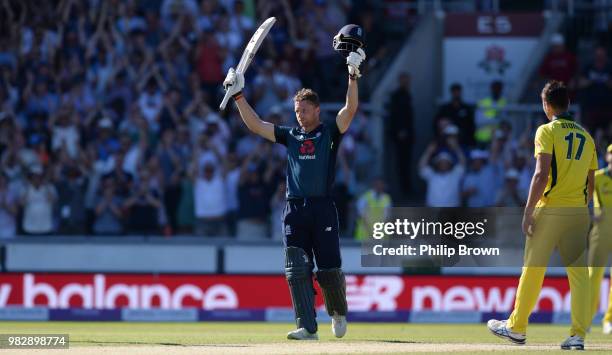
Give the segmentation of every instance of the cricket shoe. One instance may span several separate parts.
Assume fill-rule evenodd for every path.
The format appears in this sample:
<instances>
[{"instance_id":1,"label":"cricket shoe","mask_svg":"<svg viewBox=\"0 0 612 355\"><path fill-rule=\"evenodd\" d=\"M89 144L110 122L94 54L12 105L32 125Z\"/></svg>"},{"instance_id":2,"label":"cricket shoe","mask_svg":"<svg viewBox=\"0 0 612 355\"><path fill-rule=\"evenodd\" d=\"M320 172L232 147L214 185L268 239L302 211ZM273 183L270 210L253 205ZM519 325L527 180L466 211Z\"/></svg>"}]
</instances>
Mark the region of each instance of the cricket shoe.
<instances>
[{"instance_id":1,"label":"cricket shoe","mask_svg":"<svg viewBox=\"0 0 612 355\"><path fill-rule=\"evenodd\" d=\"M318 340L318 336L317 333L311 333L307 330L304 328L299 328L293 331L292 331L287 334L287 339L292 340Z\"/></svg>"},{"instance_id":2,"label":"cricket shoe","mask_svg":"<svg viewBox=\"0 0 612 355\"><path fill-rule=\"evenodd\" d=\"M602 330L603 334L608 335L612 334L612 323L610 322L604 322L603 325Z\"/></svg>"},{"instance_id":3,"label":"cricket shoe","mask_svg":"<svg viewBox=\"0 0 612 355\"><path fill-rule=\"evenodd\" d=\"M335 315L333 316L332 317L332 332L336 338L342 338L346 333L347 329L347 325L346 316Z\"/></svg>"},{"instance_id":4,"label":"cricket shoe","mask_svg":"<svg viewBox=\"0 0 612 355\"><path fill-rule=\"evenodd\" d=\"M520 333L514 332L507 327L507 320L498 320L492 319L487 322L487 327L491 332L493 334L501 338L508 340L513 343L519 345L524 345L526 341L526 335Z\"/></svg>"},{"instance_id":5,"label":"cricket shoe","mask_svg":"<svg viewBox=\"0 0 612 355\"><path fill-rule=\"evenodd\" d=\"M573 350L571 349L580 350L584 350L584 338L581 337L576 335L574 335L569 337L560 345L561 349L566 350Z\"/></svg>"}]
</instances>

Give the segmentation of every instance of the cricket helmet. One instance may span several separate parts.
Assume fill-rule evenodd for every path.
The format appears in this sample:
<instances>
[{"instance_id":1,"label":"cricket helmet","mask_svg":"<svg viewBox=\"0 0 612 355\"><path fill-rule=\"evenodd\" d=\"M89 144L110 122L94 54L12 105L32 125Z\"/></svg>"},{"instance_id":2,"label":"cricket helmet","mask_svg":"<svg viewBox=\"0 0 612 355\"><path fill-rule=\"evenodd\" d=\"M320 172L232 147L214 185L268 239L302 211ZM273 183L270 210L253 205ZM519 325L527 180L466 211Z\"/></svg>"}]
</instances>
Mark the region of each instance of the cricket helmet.
<instances>
[{"instance_id":1,"label":"cricket helmet","mask_svg":"<svg viewBox=\"0 0 612 355\"><path fill-rule=\"evenodd\" d=\"M364 32L363 28L357 25L353 24L348 24L341 28L339 32L334 36L333 41L333 48L340 53L346 57L351 52L353 52L360 48L364 47L365 43L365 39Z\"/></svg>"}]
</instances>

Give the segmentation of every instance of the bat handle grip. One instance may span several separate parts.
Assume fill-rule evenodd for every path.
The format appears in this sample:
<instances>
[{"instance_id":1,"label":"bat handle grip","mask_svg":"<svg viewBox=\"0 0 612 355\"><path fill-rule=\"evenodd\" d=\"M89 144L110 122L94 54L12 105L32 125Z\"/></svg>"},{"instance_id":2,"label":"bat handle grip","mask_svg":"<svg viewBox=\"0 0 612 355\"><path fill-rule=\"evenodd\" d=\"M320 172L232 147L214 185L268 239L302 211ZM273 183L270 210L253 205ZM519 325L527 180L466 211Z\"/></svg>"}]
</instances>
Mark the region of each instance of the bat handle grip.
<instances>
[{"instance_id":1,"label":"bat handle grip","mask_svg":"<svg viewBox=\"0 0 612 355\"><path fill-rule=\"evenodd\" d=\"M220 110L224 110L225 109L230 97L230 95L226 92L221 103L219 107Z\"/></svg>"}]
</instances>

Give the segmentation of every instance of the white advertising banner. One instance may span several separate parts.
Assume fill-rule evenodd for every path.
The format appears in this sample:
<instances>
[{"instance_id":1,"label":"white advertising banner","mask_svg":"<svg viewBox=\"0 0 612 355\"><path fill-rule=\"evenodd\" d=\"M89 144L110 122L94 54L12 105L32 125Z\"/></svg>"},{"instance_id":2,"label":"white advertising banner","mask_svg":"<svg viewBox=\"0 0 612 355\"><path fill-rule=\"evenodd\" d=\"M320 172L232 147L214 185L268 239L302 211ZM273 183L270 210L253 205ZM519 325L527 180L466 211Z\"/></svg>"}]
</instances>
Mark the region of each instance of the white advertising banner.
<instances>
[{"instance_id":1,"label":"white advertising banner","mask_svg":"<svg viewBox=\"0 0 612 355\"><path fill-rule=\"evenodd\" d=\"M444 88L445 99L449 98L448 89L452 83L460 83L463 87L464 99L468 102L475 102L489 94L489 87L492 81L499 80L504 83L504 91L508 92L514 84L522 69L529 59L529 54L534 50L538 39L524 38L449 38L444 40Z\"/></svg>"},{"instance_id":2,"label":"white advertising banner","mask_svg":"<svg viewBox=\"0 0 612 355\"><path fill-rule=\"evenodd\" d=\"M464 99L469 102L474 102L488 95L491 82L495 80L501 80L504 84L504 91L509 92L536 48L539 36L543 27L542 15L529 14L495 15L460 14L447 16L443 49L443 76L444 80L443 93L444 100L449 98L448 89L453 82L463 85Z\"/></svg>"}]
</instances>

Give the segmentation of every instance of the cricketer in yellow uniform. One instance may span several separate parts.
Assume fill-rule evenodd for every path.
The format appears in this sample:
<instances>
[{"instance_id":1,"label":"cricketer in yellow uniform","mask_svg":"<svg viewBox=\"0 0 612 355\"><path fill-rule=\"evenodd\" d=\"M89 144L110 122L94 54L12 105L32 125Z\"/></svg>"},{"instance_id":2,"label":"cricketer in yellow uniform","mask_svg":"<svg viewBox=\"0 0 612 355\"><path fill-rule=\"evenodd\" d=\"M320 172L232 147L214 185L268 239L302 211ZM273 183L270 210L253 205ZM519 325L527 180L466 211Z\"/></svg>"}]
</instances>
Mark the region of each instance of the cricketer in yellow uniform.
<instances>
[{"instance_id":1,"label":"cricketer in yellow uniform","mask_svg":"<svg viewBox=\"0 0 612 355\"><path fill-rule=\"evenodd\" d=\"M570 335L578 335L583 338L589 325L588 296L588 270L586 266L586 239L590 226L590 218L588 210L588 193L587 178L590 170L597 169L597 159L594 140L579 124L575 123L569 115L554 116L552 121L538 128L535 139L535 156L546 154L552 155L550 170L546 187L536 206L533 234L526 239L524 265L517 292L514 309L508 321L508 325L514 332L525 333L529 316L536 304L542 286L547 264L555 248L558 247L564 264L567 268L571 294L571 317L572 323Z\"/></svg>"},{"instance_id":2,"label":"cricketer in yellow uniform","mask_svg":"<svg viewBox=\"0 0 612 355\"><path fill-rule=\"evenodd\" d=\"M535 148L536 166L524 215L522 228L527 237L525 246L524 263L518 287L513 311L507 321L490 320L487 325L490 331L495 335L518 344L525 344L529 317L537 302L544 278L548 262L553 252L557 248L568 274L571 296L571 324L570 335L561 345L562 349L584 349L584 338L590 322L590 304L586 246L590 223L588 204L593 192L594 174L598 164L594 140L586 130L576 123L568 112L569 100L566 87L562 83L553 81L546 84L542 92L543 108L550 122L539 127L535 136Z\"/></svg>"},{"instance_id":3,"label":"cricketer in yellow uniform","mask_svg":"<svg viewBox=\"0 0 612 355\"><path fill-rule=\"evenodd\" d=\"M589 242L589 276L591 289L590 293L591 297L591 308L590 319L592 320L596 313L599 302L600 288L609 256L612 251L612 144L607 149L606 159L608 166L596 172L595 176L594 207L595 222L591 231ZM612 332L612 288L609 295L608 307L603 320L604 333L608 334Z\"/></svg>"}]
</instances>

